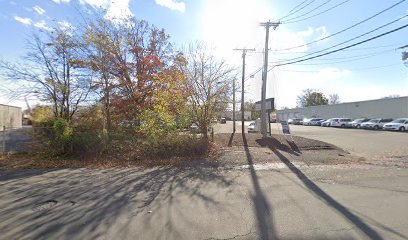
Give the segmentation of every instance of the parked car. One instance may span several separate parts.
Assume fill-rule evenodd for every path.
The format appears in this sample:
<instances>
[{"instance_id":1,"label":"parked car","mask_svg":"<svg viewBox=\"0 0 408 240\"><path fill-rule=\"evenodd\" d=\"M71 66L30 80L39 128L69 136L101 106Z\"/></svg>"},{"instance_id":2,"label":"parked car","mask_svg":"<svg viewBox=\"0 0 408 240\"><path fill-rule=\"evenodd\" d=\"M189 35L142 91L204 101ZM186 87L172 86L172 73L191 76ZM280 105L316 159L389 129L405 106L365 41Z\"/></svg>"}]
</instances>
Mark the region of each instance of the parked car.
<instances>
[{"instance_id":1,"label":"parked car","mask_svg":"<svg viewBox=\"0 0 408 240\"><path fill-rule=\"evenodd\" d=\"M298 118L293 118L288 120L288 124L300 125L304 123L303 122L302 119Z\"/></svg>"},{"instance_id":2,"label":"parked car","mask_svg":"<svg viewBox=\"0 0 408 240\"><path fill-rule=\"evenodd\" d=\"M311 119L304 118L302 121L302 125L306 126L307 124L308 126Z\"/></svg>"},{"instance_id":3,"label":"parked car","mask_svg":"<svg viewBox=\"0 0 408 240\"><path fill-rule=\"evenodd\" d=\"M385 119L377 118L375 119L370 119L369 121L362 123L361 124L361 128L368 129L373 129L375 130L382 129L384 124L388 123L392 121L392 119Z\"/></svg>"},{"instance_id":4,"label":"parked car","mask_svg":"<svg viewBox=\"0 0 408 240\"><path fill-rule=\"evenodd\" d=\"M331 118L329 119L328 119L322 122L321 125L323 127L329 127L332 120L333 122L333 120L337 118Z\"/></svg>"},{"instance_id":5,"label":"parked car","mask_svg":"<svg viewBox=\"0 0 408 240\"><path fill-rule=\"evenodd\" d=\"M308 119L302 123L304 124L302 125L313 126L320 126L323 120L324 122L324 119L320 118L311 118L313 119Z\"/></svg>"},{"instance_id":6,"label":"parked car","mask_svg":"<svg viewBox=\"0 0 408 240\"><path fill-rule=\"evenodd\" d=\"M226 122L226 118L221 118L220 121L221 124L225 124Z\"/></svg>"},{"instance_id":7,"label":"parked car","mask_svg":"<svg viewBox=\"0 0 408 240\"><path fill-rule=\"evenodd\" d=\"M255 129L255 122L251 122L248 127L248 133L255 132L256 132Z\"/></svg>"},{"instance_id":8,"label":"parked car","mask_svg":"<svg viewBox=\"0 0 408 240\"><path fill-rule=\"evenodd\" d=\"M369 119L361 118L357 119L356 119L348 123L346 126L352 128L359 128L361 127L361 123L363 123L369 121Z\"/></svg>"},{"instance_id":9,"label":"parked car","mask_svg":"<svg viewBox=\"0 0 408 240\"><path fill-rule=\"evenodd\" d=\"M352 121L350 118L337 118L333 119L330 123L330 126L333 127L338 127L345 128L348 123Z\"/></svg>"},{"instance_id":10,"label":"parked car","mask_svg":"<svg viewBox=\"0 0 408 240\"><path fill-rule=\"evenodd\" d=\"M389 123L383 125L383 129L386 130L391 130L404 132L404 131L408 130L408 118L399 118L401 119L397 119Z\"/></svg>"}]
</instances>

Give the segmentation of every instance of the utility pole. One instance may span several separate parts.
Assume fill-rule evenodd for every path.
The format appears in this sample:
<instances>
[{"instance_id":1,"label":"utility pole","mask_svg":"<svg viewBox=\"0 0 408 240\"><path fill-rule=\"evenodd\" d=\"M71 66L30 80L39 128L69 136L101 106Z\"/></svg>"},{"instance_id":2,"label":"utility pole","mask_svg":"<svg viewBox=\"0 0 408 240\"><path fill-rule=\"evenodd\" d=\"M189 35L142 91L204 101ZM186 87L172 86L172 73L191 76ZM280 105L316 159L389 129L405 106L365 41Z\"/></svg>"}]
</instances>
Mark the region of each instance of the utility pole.
<instances>
[{"instance_id":1,"label":"utility pole","mask_svg":"<svg viewBox=\"0 0 408 240\"><path fill-rule=\"evenodd\" d=\"M236 109L236 100L235 96L236 88L236 80L234 77L233 82L233 133L237 132L236 131L235 115Z\"/></svg>"},{"instance_id":2,"label":"utility pole","mask_svg":"<svg viewBox=\"0 0 408 240\"><path fill-rule=\"evenodd\" d=\"M246 133L245 132L245 127L244 122L245 118L244 111L245 111L244 106L244 93L245 69L245 59L247 51L255 51L255 49L248 49L244 48L242 49L234 49L232 50L237 50L242 51L243 64L242 69L242 75L241 98L241 118L242 130L242 134Z\"/></svg>"},{"instance_id":3,"label":"utility pole","mask_svg":"<svg viewBox=\"0 0 408 240\"><path fill-rule=\"evenodd\" d=\"M269 28L272 26L274 30L279 26L280 22L273 22L270 21L266 22L260 23L260 26L264 26L266 28L266 32L264 60L264 67L262 77L262 82L261 103L261 129L262 137L265 138L267 137L266 115L266 84L268 68L268 55L269 47L268 49L269 33Z\"/></svg>"}]
</instances>

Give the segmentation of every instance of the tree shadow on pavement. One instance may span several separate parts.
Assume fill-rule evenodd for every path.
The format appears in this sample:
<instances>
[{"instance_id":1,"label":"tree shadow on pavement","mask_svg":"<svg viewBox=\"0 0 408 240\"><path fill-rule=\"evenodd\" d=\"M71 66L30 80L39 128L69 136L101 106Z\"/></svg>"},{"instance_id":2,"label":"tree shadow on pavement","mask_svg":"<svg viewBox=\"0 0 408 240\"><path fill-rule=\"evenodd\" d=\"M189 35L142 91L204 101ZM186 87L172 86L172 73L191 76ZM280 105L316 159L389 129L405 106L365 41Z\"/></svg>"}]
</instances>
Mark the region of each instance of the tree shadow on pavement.
<instances>
[{"instance_id":1,"label":"tree shadow on pavement","mask_svg":"<svg viewBox=\"0 0 408 240\"><path fill-rule=\"evenodd\" d=\"M273 221L272 209L267 200L264 193L262 191L256 172L254 168L253 158L250 152L245 134L244 132L242 135L245 152L247 159L252 182L255 193L253 200L255 208L256 213L256 217L258 225L258 229L260 234L260 238L264 240L277 239L275 227Z\"/></svg>"},{"instance_id":2,"label":"tree shadow on pavement","mask_svg":"<svg viewBox=\"0 0 408 240\"><path fill-rule=\"evenodd\" d=\"M309 191L318 198L334 209L357 228L360 232L366 236L371 239L383 239L382 236L360 218L356 215L351 212L344 206L329 195L324 191L304 174L301 170L291 163L289 159L284 156L279 150L287 152L293 154L293 150L283 149L278 149L270 145L266 144L264 146L268 146L277 157L296 175L298 179L302 181Z\"/></svg>"},{"instance_id":3,"label":"tree shadow on pavement","mask_svg":"<svg viewBox=\"0 0 408 240\"><path fill-rule=\"evenodd\" d=\"M3 239L19 239L23 238L34 239L88 239L107 238L108 230L112 231L111 225L120 225L112 238L121 239L132 239L135 233L141 232L149 226L155 226L158 218L161 222L166 221L163 228L154 229L159 238L179 238L179 228L175 228L172 218L177 214L177 219L184 219L185 210L179 203L176 208L173 203L179 201L178 195L188 196L188 201L209 207L219 205L214 193L208 194L205 190L208 184L219 185L221 190L225 189L233 183L233 179L228 179L223 176L216 166L206 166L204 162L199 161L193 166L167 166L150 169L110 169L106 170L72 169L58 170L26 179L22 178L17 181L5 182L0 190L0 231ZM167 215L160 210L162 205L169 205ZM195 227L187 225L192 223L186 223L188 228Z\"/></svg>"}]
</instances>

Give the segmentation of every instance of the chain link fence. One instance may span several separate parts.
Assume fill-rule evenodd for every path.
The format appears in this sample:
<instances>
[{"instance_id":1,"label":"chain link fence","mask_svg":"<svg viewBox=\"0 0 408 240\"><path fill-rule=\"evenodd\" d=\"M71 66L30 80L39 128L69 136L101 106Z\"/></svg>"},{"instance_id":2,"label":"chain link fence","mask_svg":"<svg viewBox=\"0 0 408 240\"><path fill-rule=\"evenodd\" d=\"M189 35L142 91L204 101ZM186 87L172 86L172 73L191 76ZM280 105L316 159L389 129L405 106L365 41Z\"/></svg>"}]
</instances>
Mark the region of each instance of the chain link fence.
<instances>
[{"instance_id":1,"label":"chain link fence","mask_svg":"<svg viewBox=\"0 0 408 240\"><path fill-rule=\"evenodd\" d=\"M24 152L37 151L45 146L44 142L49 140L52 135L52 128L40 127L25 126L21 128L12 128L4 126L0 126L0 153L9 153Z\"/></svg>"}]
</instances>

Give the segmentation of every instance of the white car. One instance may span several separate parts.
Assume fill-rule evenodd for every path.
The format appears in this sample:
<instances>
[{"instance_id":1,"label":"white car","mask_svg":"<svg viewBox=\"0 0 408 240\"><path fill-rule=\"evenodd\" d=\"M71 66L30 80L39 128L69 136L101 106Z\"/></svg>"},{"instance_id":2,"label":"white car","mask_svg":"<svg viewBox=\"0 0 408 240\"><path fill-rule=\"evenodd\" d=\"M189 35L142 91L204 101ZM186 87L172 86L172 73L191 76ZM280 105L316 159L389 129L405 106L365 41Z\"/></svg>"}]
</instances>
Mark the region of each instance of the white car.
<instances>
[{"instance_id":1,"label":"white car","mask_svg":"<svg viewBox=\"0 0 408 240\"><path fill-rule=\"evenodd\" d=\"M255 126L256 128L255 122L251 122L248 127L248 133L255 132L257 131L254 129L256 129Z\"/></svg>"},{"instance_id":2,"label":"white car","mask_svg":"<svg viewBox=\"0 0 408 240\"><path fill-rule=\"evenodd\" d=\"M375 130L382 129L384 125L391 122L393 120L391 119L384 119L379 118L375 119L371 119L367 122L361 124L361 128L368 129L373 129Z\"/></svg>"},{"instance_id":3,"label":"white car","mask_svg":"<svg viewBox=\"0 0 408 240\"><path fill-rule=\"evenodd\" d=\"M352 121L350 118L337 118L333 119L330 123L330 126L333 127L340 127L344 128L346 127L348 123Z\"/></svg>"},{"instance_id":4,"label":"white car","mask_svg":"<svg viewBox=\"0 0 408 240\"><path fill-rule=\"evenodd\" d=\"M338 118L329 118L331 119L327 119L327 120L322 122L321 125L323 127L329 127L331 122L332 121Z\"/></svg>"},{"instance_id":5,"label":"white car","mask_svg":"<svg viewBox=\"0 0 408 240\"><path fill-rule=\"evenodd\" d=\"M389 123L383 125L383 129L386 130L391 130L404 132L404 131L408 130L408 118L399 118L401 119L397 119Z\"/></svg>"}]
</instances>

